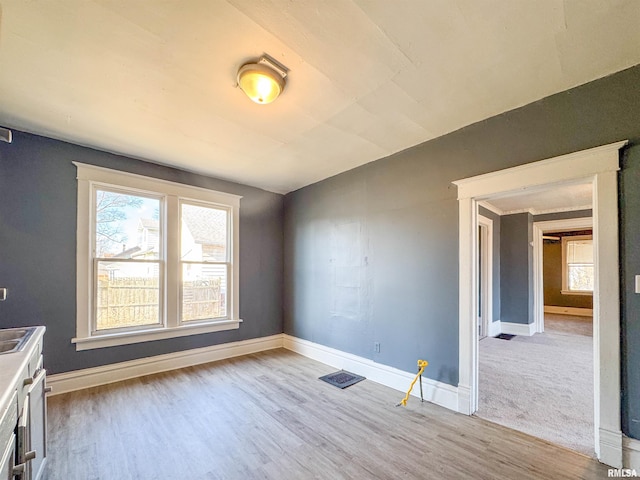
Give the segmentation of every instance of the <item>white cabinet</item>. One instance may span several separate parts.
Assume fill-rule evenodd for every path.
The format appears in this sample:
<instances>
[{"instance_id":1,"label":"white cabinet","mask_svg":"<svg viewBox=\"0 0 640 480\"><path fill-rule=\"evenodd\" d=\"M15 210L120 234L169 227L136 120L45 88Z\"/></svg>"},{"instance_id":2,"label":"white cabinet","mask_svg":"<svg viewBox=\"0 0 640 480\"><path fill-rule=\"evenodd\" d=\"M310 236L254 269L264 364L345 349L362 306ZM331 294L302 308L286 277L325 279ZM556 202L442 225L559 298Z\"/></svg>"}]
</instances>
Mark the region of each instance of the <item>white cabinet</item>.
<instances>
[{"instance_id":1,"label":"white cabinet","mask_svg":"<svg viewBox=\"0 0 640 480\"><path fill-rule=\"evenodd\" d=\"M46 372L43 367L42 346L44 327L25 327L16 329L0 330L0 338L7 342L22 343L20 348L0 356L0 480L39 480L43 474L46 457Z\"/></svg>"},{"instance_id":2,"label":"white cabinet","mask_svg":"<svg viewBox=\"0 0 640 480\"><path fill-rule=\"evenodd\" d=\"M17 430L17 450L16 454L17 462L15 472L20 474L20 480L36 480L40 478L46 456L46 409L45 386L46 372L43 368L35 371L35 375L24 380L25 384L28 388L27 394L22 407Z\"/></svg>"},{"instance_id":3,"label":"white cabinet","mask_svg":"<svg viewBox=\"0 0 640 480\"><path fill-rule=\"evenodd\" d=\"M17 422L17 391L14 389L11 393L10 398L3 410L0 410L0 480L14 479L13 474L15 456L15 429Z\"/></svg>"},{"instance_id":4,"label":"white cabinet","mask_svg":"<svg viewBox=\"0 0 640 480\"><path fill-rule=\"evenodd\" d=\"M0 480L12 480L14 477L15 444L15 435L11 434L8 439L7 443L0 448L4 448L4 452L1 452L0 461Z\"/></svg>"},{"instance_id":5,"label":"white cabinet","mask_svg":"<svg viewBox=\"0 0 640 480\"><path fill-rule=\"evenodd\" d=\"M31 450L37 453L31 464L34 479L39 479L42 475L46 453L46 430L47 426L46 393L46 370L41 369L37 375L33 384L29 392L30 404L30 430Z\"/></svg>"}]
</instances>

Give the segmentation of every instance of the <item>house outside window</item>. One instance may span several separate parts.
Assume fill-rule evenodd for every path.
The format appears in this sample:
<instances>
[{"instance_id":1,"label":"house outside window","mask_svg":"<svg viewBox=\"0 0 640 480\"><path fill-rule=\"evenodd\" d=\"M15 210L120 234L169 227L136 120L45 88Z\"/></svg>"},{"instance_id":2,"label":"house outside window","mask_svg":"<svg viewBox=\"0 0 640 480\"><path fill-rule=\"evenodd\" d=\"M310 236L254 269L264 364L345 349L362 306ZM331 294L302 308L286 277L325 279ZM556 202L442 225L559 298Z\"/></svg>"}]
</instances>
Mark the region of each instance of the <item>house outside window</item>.
<instances>
[{"instance_id":1,"label":"house outside window","mask_svg":"<svg viewBox=\"0 0 640 480\"><path fill-rule=\"evenodd\" d=\"M181 258L182 282L181 321L187 322L226 317L227 309L226 301L228 288L229 265L228 258L228 211L223 208L185 202L181 202Z\"/></svg>"},{"instance_id":2,"label":"house outside window","mask_svg":"<svg viewBox=\"0 0 640 480\"><path fill-rule=\"evenodd\" d=\"M92 211L94 219L92 229L95 254L93 261L93 276L95 294L94 329L95 333L137 327L158 325L162 324L161 309L161 300L163 296L163 289L160 280L161 267L164 257L156 227L156 241L150 245L139 233L141 224L153 220L144 218L152 212L159 212L164 198L145 196L95 185L92 195L93 204ZM156 226L160 220L155 219Z\"/></svg>"},{"instance_id":3,"label":"house outside window","mask_svg":"<svg viewBox=\"0 0 640 480\"><path fill-rule=\"evenodd\" d=\"M219 192L83 164L75 163L78 169L77 334L73 340L78 350L88 349L239 328L238 269L238 226L240 197Z\"/></svg>"},{"instance_id":4,"label":"house outside window","mask_svg":"<svg viewBox=\"0 0 640 480\"><path fill-rule=\"evenodd\" d=\"M563 279L562 294L580 294L589 295L593 294L594 284L594 268L593 241L591 235L578 235L574 236L562 236Z\"/></svg>"}]
</instances>

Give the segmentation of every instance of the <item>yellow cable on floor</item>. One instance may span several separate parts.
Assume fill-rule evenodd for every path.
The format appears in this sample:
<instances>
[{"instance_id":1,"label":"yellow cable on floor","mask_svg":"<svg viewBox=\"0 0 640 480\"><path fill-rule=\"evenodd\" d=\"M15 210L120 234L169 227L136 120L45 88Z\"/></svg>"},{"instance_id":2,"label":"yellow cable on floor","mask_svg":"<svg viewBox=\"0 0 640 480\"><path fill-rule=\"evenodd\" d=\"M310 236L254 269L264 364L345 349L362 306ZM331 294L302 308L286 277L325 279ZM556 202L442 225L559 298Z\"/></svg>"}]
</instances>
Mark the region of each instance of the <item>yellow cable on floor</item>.
<instances>
[{"instance_id":1,"label":"yellow cable on floor","mask_svg":"<svg viewBox=\"0 0 640 480\"><path fill-rule=\"evenodd\" d=\"M395 406L406 406L408 399L413 388L415 384L418 379L422 374L425 368L428 364L428 362L424 360L418 360L417 365L420 368L416 376L413 380L407 392L405 397Z\"/></svg>"}]
</instances>

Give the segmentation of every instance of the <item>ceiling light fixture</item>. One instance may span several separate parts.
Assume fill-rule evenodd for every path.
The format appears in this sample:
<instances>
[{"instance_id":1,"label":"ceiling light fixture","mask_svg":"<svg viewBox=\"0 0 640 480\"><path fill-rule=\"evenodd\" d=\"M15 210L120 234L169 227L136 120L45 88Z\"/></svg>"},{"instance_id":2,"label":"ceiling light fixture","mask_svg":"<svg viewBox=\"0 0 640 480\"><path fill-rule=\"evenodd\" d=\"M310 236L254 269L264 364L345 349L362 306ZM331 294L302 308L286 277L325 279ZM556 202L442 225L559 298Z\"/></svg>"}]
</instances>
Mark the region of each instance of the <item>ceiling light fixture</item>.
<instances>
[{"instance_id":1,"label":"ceiling light fixture","mask_svg":"<svg viewBox=\"0 0 640 480\"><path fill-rule=\"evenodd\" d=\"M285 86L285 79L287 75L288 69L271 58L264 54L257 62L244 64L238 71L237 78L237 84L252 101L258 104L267 104L273 102L282 92Z\"/></svg>"}]
</instances>

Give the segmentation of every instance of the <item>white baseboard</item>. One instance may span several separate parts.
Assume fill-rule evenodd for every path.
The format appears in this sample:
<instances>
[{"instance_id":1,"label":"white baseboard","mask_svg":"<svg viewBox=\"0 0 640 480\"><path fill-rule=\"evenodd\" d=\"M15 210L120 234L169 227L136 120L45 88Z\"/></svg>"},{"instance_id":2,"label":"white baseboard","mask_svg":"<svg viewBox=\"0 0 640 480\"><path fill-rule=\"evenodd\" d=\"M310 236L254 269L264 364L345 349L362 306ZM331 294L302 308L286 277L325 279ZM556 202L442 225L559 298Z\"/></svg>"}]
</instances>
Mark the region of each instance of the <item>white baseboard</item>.
<instances>
[{"instance_id":1,"label":"white baseboard","mask_svg":"<svg viewBox=\"0 0 640 480\"><path fill-rule=\"evenodd\" d=\"M472 415L471 400L471 389L469 385L458 384L458 403L456 411L459 413L466 415Z\"/></svg>"},{"instance_id":2,"label":"white baseboard","mask_svg":"<svg viewBox=\"0 0 640 480\"><path fill-rule=\"evenodd\" d=\"M604 464L608 465L615 468L622 468L623 460L622 438L623 436L621 431L611 431L600 427L599 432L599 461Z\"/></svg>"},{"instance_id":3,"label":"white baseboard","mask_svg":"<svg viewBox=\"0 0 640 480\"><path fill-rule=\"evenodd\" d=\"M416 374L410 373L372 361L368 359L351 354L315 343L284 334L284 348L339 369L344 369L356 374L364 376L368 379L402 392L406 392ZM423 376L424 399L454 411L458 411L458 389L453 386L427 378ZM413 396L419 397L419 388L415 387L412 392ZM403 399L400 394L398 400Z\"/></svg>"},{"instance_id":4,"label":"white baseboard","mask_svg":"<svg viewBox=\"0 0 640 480\"><path fill-rule=\"evenodd\" d=\"M572 307L552 306L544 305L544 313L562 314L578 316L593 316L593 309Z\"/></svg>"},{"instance_id":5,"label":"white baseboard","mask_svg":"<svg viewBox=\"0 0 640 480\"><path fill-rule=\"evenodd\" d=\"M634 469L640 473L640 440L635 439L623 436L622 442L623 450L623 464L624 468Z\"/></svg>"},{"instance_id":6,"label":"white baseboard","mask_svg":"<svg viewBox=\"0 0 640 480\"><path fill-rule=\"evenodd\" d=\"M495 320L497 321L490 322L488 328L488 336L493 337L494 337L502 333L503 333L501 327L501 321L499 320Z\"/></svg>"},{"instance_id":7,"label":"white baseboard","mask_svg":"<svg viewBox=\"0 0 640 480\"><path fill-rule=\"evenodd\" d=\"M532 336L535 332L535 323L525 324L505 322L500 322L501 333L513 335Z\"/></svg>"},{"instance_id":8,"label":"white baseboard","mask_svg":"<svg viewBox=\"0 0 640 480\"><path fill-rule=\"evenodd\" d=\"M416 375L354 355L284 334L279 334L271 336L229 343L150 357L58 374L48 375L47 385L53 389L49 395L60 394L153 374L226 359L282 347L337 368L342 368L404 393ZM424 399L455 411L458 411L458 388L423 376ZM419 397L419 388L414 388L413 395Z\"/></svg>"},{"instance_id":9,"label":"white baseboard","mask_svg":"<svg viewBox=\"0 0 640 480\"><path fill-rule=\"evenodd\" d=\"M282 334L252 339L177 352L85 369L47 376L47 383L52 389L51 395L60 394L138 377L216 361L282 347L283 343Z\"/></svg>"}]
</instances>

